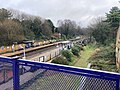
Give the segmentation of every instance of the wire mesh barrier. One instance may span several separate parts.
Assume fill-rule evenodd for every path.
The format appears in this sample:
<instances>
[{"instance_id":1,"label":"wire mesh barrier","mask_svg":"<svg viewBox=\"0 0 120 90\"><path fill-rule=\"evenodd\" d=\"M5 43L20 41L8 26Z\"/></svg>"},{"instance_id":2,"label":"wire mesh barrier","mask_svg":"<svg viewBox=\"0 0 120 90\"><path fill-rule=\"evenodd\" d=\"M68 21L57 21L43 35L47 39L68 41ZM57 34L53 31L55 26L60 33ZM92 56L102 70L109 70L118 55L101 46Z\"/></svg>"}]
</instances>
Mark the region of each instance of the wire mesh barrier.
<instances>
[{"instance_id":1,"label":"wire mesh barrier","mask_svg":"<svg viewBox=\"0 0 120 90\"><path fill-rule=\"evenodd\" d=\"M23 60L18 60L7 58L5 58L1 57L0 60L0 82L0 90L40 90L120 90L119 85L120 87L120 81L119 83L120 78L120 74L116 73L107 72L103 71L94 70L79 68L68 66L53 64L41 62L35 62ZM8 88L3 88L3 86L6 87Z\"/></svg>"},{"instance_id":2,"label":"wire mesh barrier","mask_svg":"<svg viewBox=\"0 0 120 90\"><path fill-rule=\"evenodd\" d=\"M12 90L13 88L13 73L12 66L12 62L2 62L0 58L0 90ZM4 60L3 58L2 60Z\"/></svg>"}]
</instances>

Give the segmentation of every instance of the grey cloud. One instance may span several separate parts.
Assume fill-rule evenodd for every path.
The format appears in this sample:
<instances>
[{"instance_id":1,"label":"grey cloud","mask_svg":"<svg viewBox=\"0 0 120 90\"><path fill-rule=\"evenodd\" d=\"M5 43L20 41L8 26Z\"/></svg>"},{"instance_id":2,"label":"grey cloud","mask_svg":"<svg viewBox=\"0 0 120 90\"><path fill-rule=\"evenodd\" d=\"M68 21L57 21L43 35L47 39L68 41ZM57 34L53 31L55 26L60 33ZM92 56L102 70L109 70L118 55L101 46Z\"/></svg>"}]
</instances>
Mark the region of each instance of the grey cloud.
<instances>
[{"instance_id":1,"label":"grey cloud","mask_svg":"<svg viewBox=\"0 0 120 90\"><path fill-rule=\"evenodd\" d=\"M91 19L97 17L101 16L105 16L105 13L109 11L109 9L113 6L119 6L118 0L10 0L9 2L6 0L0 0L0 6L3 7L8 7L24 11L25 12L35 15L38 15L44 18L48 18L52 19L55 24L56 24L57 20L62 19L69 19L74 20L78 22L81 22L83 26L85 26L89 23Z\"/></svg>"}]
</instances>

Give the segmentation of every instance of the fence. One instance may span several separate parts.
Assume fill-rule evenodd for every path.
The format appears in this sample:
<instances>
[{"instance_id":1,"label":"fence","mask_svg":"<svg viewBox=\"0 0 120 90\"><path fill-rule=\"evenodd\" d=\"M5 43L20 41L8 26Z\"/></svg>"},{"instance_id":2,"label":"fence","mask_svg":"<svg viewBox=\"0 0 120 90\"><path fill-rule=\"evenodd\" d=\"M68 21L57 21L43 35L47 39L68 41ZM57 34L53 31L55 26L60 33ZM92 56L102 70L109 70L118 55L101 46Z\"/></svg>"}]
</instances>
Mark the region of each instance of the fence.
<instances>
[{"instance_id":1,"label":"fence","mask_svg":"<svg viewBox=\"0 0 120 90\"><path fill-rule=\"evenodd\" d=\"M120 74L102 71L87 69L73 67L69 66L53 64L41 62L35 62L24 60L18 60L9 58L1 57L0 58L0 90L40 90L120 90L119 88L120 86Z\"/></svg>"},{"instance_id":2,"label":"fence","mask_svg":"<svg viewBox=\"0 0 120 90\"><path fill-rule=\"evenodd\" d=\"M60 55L60 53L62 49L61 47L51 50L47 51L49 52L43 52L41 53L37 52L39 53L35 56L32 56L32 54L25 57L28 59L30 58L32 61L36 61L43 62L47 62L51 60Z\"/></svg>"}]
</instances>

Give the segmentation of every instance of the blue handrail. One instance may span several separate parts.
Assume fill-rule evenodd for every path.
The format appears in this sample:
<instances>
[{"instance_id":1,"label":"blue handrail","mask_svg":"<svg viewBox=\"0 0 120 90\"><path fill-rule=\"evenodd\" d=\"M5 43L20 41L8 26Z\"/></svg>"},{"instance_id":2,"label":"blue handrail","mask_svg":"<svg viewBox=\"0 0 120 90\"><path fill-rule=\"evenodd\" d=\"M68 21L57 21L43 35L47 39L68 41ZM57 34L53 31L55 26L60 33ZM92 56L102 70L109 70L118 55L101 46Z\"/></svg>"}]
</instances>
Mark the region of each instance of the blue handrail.
<instances>
[{"instance_id":1,"label":"blue handrail","mask_svg":"<svg viewBox=\"0 0 120 90\"><path fill-rule=\"evenodd\" d=\"M47 70L51 70L59 72L66 73L74 75L82 76L87 78L87 77L99 79L104 80L108 80L112 82L114 81L115 82L115 86L116 86L115 90L119 90L120 80L120 73L108 72L106 71L96 70L84 68L75 67L71 66L62 65L49 63L43 62L38 62L27 60L21 60L23 59L19 60L6 57L0 57L0 62L3 62L12 64L13 70L13 86L14 90L19 90L20 86L20 79L19 70L19 66L27 66L35 68L35 67Z\"/></svg>"}]
</instances>

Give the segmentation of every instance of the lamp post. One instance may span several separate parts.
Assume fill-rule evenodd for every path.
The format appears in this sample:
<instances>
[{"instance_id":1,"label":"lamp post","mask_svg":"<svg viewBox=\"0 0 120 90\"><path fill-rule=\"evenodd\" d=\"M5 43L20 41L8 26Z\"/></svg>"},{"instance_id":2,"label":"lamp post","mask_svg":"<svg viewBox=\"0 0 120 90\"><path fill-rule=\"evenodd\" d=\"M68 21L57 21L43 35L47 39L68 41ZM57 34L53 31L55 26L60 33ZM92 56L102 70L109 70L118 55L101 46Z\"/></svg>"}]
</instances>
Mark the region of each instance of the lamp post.
<instances>
[{"instance_id":1,"label":"lamp post","mask_svg":"<svg viewBox=\"0 0 120 90\"><path fill-rule=\"evenodd\" d=\"M17 42L13 42L14 46L14 51L17 51Z\"/></svg>"},{"instance_id":2,"label":"lamp post","mask_svg":"<svg viewBox=\"0 0 120 90\"><path fill-rule=\"evenodd\" d=\"M26 59L25 48L25 44L24 47L24 51L23 56L24 54L23 59Z\"/></svg>"}]
</instances>

